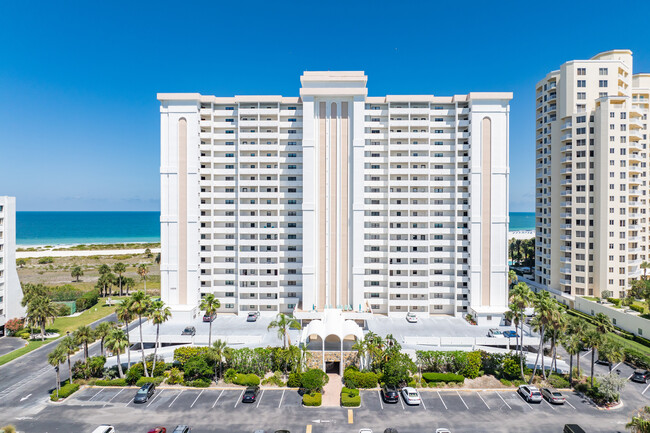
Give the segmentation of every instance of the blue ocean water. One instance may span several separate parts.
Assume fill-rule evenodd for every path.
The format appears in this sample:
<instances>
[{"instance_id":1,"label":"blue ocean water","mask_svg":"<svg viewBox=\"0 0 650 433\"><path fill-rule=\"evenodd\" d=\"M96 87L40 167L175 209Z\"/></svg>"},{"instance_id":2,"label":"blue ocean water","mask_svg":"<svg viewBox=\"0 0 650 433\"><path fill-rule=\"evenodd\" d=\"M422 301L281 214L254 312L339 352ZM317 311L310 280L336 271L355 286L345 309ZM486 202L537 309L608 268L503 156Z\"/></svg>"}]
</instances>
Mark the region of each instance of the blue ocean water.
<instances>
[{"instance_id":1,"label":"blue ocean water","mask_svg":"<svg viewBox=\"0 0 650 433\"><path fill-rule=\"evenodd\" d=\"M160 212L36 212L18 211L16 216L17 222L17 245L50 245L92 243L149 242L160 242ZM534 230L535 216L534 212L511 212L510 217L510 230Z\"/></svg>"}]
</instances>

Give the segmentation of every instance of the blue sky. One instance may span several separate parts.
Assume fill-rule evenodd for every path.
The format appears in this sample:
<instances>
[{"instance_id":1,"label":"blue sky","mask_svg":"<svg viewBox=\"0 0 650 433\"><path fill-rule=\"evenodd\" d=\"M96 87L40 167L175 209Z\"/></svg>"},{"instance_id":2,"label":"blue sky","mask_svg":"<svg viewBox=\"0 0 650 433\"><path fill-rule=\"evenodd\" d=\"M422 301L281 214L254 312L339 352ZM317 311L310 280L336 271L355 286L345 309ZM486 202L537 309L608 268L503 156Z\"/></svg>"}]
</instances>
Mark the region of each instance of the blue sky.
<instances>
[{"instance_id":1,"label":"blue sky","mask_svg":"<svg viewBox=\"0 0 650 433\"><path fill-rule=\"evenodd\" d=\"M613 48L630 48L635 54L634 72L650 72L650 41L647 30L650 2L633 1L620 8L611 8L611 2L471 2L396 1L248 2L185 1L127 2L1 2L0 13L0 194L18 196L18 210L159 210L159 108L156 92L197 92L227 96L238 94L279 94L297 97L302 70L363 70L368 74L369 95L402 94L454 95L475 91L512 91L510 140L511 158L511 211L534 211L534 84L546 74L568 60L588 57Z\"/></svg>"}]
</instances>

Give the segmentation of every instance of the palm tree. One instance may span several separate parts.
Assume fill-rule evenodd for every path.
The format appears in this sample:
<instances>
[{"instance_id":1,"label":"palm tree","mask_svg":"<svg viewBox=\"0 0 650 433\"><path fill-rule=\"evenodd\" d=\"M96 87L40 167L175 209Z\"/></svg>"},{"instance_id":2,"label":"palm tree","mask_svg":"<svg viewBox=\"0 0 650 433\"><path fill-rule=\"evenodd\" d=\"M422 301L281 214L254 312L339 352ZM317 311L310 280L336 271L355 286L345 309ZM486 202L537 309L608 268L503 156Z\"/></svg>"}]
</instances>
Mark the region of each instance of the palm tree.
<instances>
[{"instance_id":1,"label":"palm tree","mask_svg":"<svg viewBox=\"0 0 650 433\"><path fill-rule=\"evenodd\" d=\"M580 355L579 353L582 348L585 334L587 332L588 328L584 320L576 317L569 319L567 326L567 335L575 335L577 339L578 349L576 358L577 368L578 373L580 376Z\"/></svg>"},{"instance_id":2,"label":"palm tree","mask_svg":"<svg viewBox=\"0 0 650 433\"><path fill-rule=\"evenodd\" d=\"M640 264L640 268L643 269L643 279L646 280L647 278L647 269L650 268L650 263L645 261L644 261Z\"/></svg>"},{"instance_id":3,"label":"palm tree","mask_svg":"<svg viewBox=\"0 0 650 433\"><path fill-rule=\"evenodd\" d=\"M115 322L110 321L106 321L98 324L95 329L95 336L100 339L100 350L101 356L105 356L105 339L115 327Z\"/></svg>"},{"instance_id":4,"label":"palm tree","mask_svg":"<svg viewBox=\"0 0 650 433\"><path fill-rule=\"evenodd\" d=\"M508 273L508 284L511 289L518 281L518 277L515 271L513 270L509 270Z\"/></svg>"},{"instance_id":5,"label":"palm tree","mask_svg":"<svg viewBox=\"0 0 650 433\"><path fill-rule=\"evenodd\" d=\"M550 326L546 329L551 343L551 372L557 372L557 344L561 337L565 334L567 325L567 316L563 314L561 310L556 306L553 313L550 318Z\"/></svg>"},{"instance_id":6,"label":"palm tree","mask_svg":"<svg viewBox=\"0 0 650 433\"><path fill-rule=\"evenodd\" d=\"M216 369L216 364L220 365L219 366L219 373L216 379L219 379L222 375L222 365L225 353L227 346L227 342L217 339L209 349L209 353L211 357L215 363L215 371ZM215 373L216 376L216 370Z\"/></svg>"},{"instance_id":7,"label":"palm tree","mask_svg":"<svg viewBox=\"0 0 650 433\"><path fill-rule=\"evenodd\" d=\"M300 348L301 352L300 354L300 358L298 366L298 372L302 372L304 367L306 370L308 359L312 357L312 353L308 350L307 346L303 344Z\"/></svg>"},{"instance_id":8,"label":"palm tree","mask_svg":"<svg viewBox=\"0 0 650 433\"><path fill-rule=\"evenodd\" d=\"M357 351L357 355L359 360L359 370L363 370L364 366L364 358L366 354L367 348L366 340L362 338L362 339L355 341L355 342L351 348L352 350Z\"/></svg>"},{"instance_id":9,"label":"palm tree","mask_svg":"<svg viewBox=\"0 0 650 433\"><path fill-rule=\"evenodd\" d=\"M59 366L66 361L66 354L61 346L57 346L53 351L48 354L48 363L54 367L56 372L57 390L57 398L58 396L58 392L60 388L60 371Z\"/></svg>"},{"instance_id":10,"label":"palm tree","mask_svg":"<svg viewBox=\"0 0 650 433\"><path fill-rule=\"evenodd\" d=\"M111 268L106 264L102 264L98 269L98 273L101 275L105 275L111 272Z\"/></svg>"},{"instance_id":11,"label":"palm tree","mask_svg":"<svg viewBox=\"0 0 650 433\"><path fill-rule=\"evenodd\" d=\"M88 326L81 326L76 329L72 335L77 345L83 345L84 351L84 361L86 361L89 355L88 350L88 344L95 341L95 337L93 329Z\"/></svg>"},{"instance_id":12,"label":"palm tree","mask_svg":"<svg viewBox=\"0 0 650 433\"><path fill-rule=\"evenodd\" d=\"M69 336L64 337L59 344L59 347L61 347L62 352L66 354L67 358L67 362L69 371L69 382L71 385L72 381L71 356L78 350L78 347L71 335L67 335Z\"/></svg>"},{"instance_id":13,"label":"palm tree","mask_svg":"<svg viewBox=\"0 0 650 433\"><path fill-rule=\"evenodd\" d=\"M524 336L525 310L533 304L534 294L530 289L526 283L521 282L512 287L509 293L509 301L511 305L514 305L514 311L518 312L519 318L520 336L520 368L522 376L522 380L525 380L524 373Z\"/></svg>"},{"instance_id":14,"label":"palm tree","mask_svg":"<svg viewBox=\"0 0 650 433\"><path fill-rule=\"evenodd\" d=\"M609 372L611 373L612 367L613 365L618 363L624 361L625 357L622 345L610 338L606 337L603 342L599 348L599 359L604 358L608 363Z\"/></svg>"},{"instance_id":15,"label":"palm tree","mask_svg":"<svg viewBox=\"0 0 650 433\"><path fill-rule=\"evenodd\" d=\"M576 334L568 333L561 339L561 343L563 347L570 356L570 363L569 380L570 386L572 386L573 372L573 357L574 355L579 355L580 351L581 345L582 343L580 337ZM578 356L578 361L580 357Z\"/></svg>"},{"instance_id":16,"label":"palm tree","mask_svg":"<svg viewBox=\"0 0 650 433\"><path fill-rule=\"evenodd\" d=\"M154 260L156 264L160 264L161 262L161 253L158 253L155 258Z\"/></svg>"},{"instance_id":17,"label":"palm tree","mask_svg":"<svg viewBox=\"0 0 650 433\"><path fill-rule=\"evenodd\" d=\"M81 266L74 266L71 270L71 276L74 278L76 278L76 282L80 282L79 278L84 275L83 268L82 270Z\"/></svg>"},{"instance_id":18,"label":"palm tree","mask_svg":"<svg viewBox=\"0 0 650 433\"><path fill-rule=\"evenodd\" d=\"M146 294L147 289L146 288L146 284L147 276L149 272L148 265L146 264L139 264L137 268L137 272L138 274L144 282L144 293Z\"/></svg>"},{"instance_id":19,"label":"palm tree","mask_svg":"<svg viewBox=\"0 0 650 433\"><path fill-rule=\"evenodd\" d=\"M120 359L120 354L124 349L129 347L130 345L128 338L128 334L118 328L114 328L106 338L106 346L112 353L116 355L116 360L120 377L121 378L125 377L124 376Z\"/></svg>"},{"instance_id":20,"label":"palm tree","mask_svg":"<svg viewBox=\"0 0 650 433\"><path fill-rule=\"evenodd\" d=\"M534 303L536 314L535 320L537 328L539 329L540 341L537 357L529 383L532 383L537 369L537 361L541 354L541 365L542 375L546 380L546 375L544 359L544 346L546 334L545 331L546 327L551 323L553 317L556 313L556 307L553 301L550 297L549 292L545 291L541 291L536 297Z\"/></svg>"},{"instance_id":21,"label":"palm tree","mask_svg":"<svg viewBox=\"0 0 650 433\"><path fill-rule=\"evenodd\" d=\"M208 346L211 346L212 315L216 315L217 311L221 306L220 301L216 298L214 294L208 292L202 299L199 306L200 310L205 310L205 315L210 316L209 329L209 337Z\"/></svg>"},{"instance_id":22,"label":"palm tree","mask_svg":"<svg viewBox=\"0 0 650 433\"><path fill-rule=\"evenodd\" d=\"M589 330L585 335L584 341L586 346L591 347L591 375L590 373L591 381L591 387L593 387L594 369L595 357L595 353L598 348L602 343L603 338L601 334L596 330Z\"/></svg>"},{"instance_id":23,"label":"palm tree","mask_svg":"<svg viewBox=\"0 0 650 433\"><path fill-rule=\"evenodd\" d=\"M41 340L44 342L47 323L52 320L57 316L58 310L55 304L48 298L44 296L40 296L32 299L27 308L27 315L33 323L40 327L41 331Z\"/></svg>"},{"instance_id":24,"label":"palm tree","mask_svg":"<svg viewBox=\"0 0 650 433\"><path fill-rule=\"evenodd\" d=\"M148 372L146 364L145 357L143 342L142 325L142 316L148 316L150 309L151 303L148 297L141 291L136 291L131 297L132 302L131 307L132 311L138 316L139 322L140 343L140 347L142 355L142 359L145 377L148 377Z\"/></svg>"},{"instance_id":25,"label":"palm tree","mask_svg":"<svg viewBox=\"0 0 650 433\"><path fill-rule=\"evenodd\" d=\"M596 326L596 330L602 335L606 335L606 334L614 332L614 327L611 322L611 319L603 313L597 313L594 317L594 321Z\"/></svg>"},{"instance_id":26,"label":"palm tree","mask_svg":"<svg viewBox=\"0 0 650 433\"><path fill-rule=\"evenodd\" d=\"M123 283L126 288L126 295L129 296L130 289L134 288L135 286L135 280L132 278L128 277L123 279Z\"/></svg>"},{"instance_id":27,"label":"palm tree","mask_svg":"<svg viewBox=\"0 0 650 433\"><path fill-rule=\"evenodd\" d=\"M131 364L130 351L130 346L129 329L128 331L129 323L134 319L134 315L131 307L132 301L131 297L123 300L116 310L116 314L119 321L123 322L125 327L126 332L127 346L127 360L128 364L127 368L130 368Z\"/></svg>"},{"instance_id":28,"label":"palm tree","mask_svg":"<svg viewBox=\"0 0 650 433\"><path fill-rule=\"evenodd\" d=\"M156 340L154 350L152 373L156 366L156 356L159 343L159 333L160 325L164 323L171 318L171 312L169 307L165 307L164 302L159 300L152 302L149 317L152 321L152 322L156 327Z\"/></svg>"},{"instance_id":29,"label":"palm tree","mask_svg":"<svg viewBox=\"0 0 650 433\"><path fill-rule=\"evenodd\" d=\"M118 262L119 263L115 263L113 267L113 271L118 274L119 290L120 296L124 295L123 294L122 289L122 274L126 271L127 267L124 263Z\"/></svg>"},{"instance_id":30,"label":"palm tree","mask_svg":"<svg viewBox=\"0 0 650 433\"><path fill-rule=\"evenodd\" d=\"M301 329L300 322L294 318L289 316L282 313L279 313L273 321L267 326L267 331L273 328L277 328L277 337L283 340L283 348L287 348L287 341L289 346L291 345L289 334L289 329Z\"/></svg>"}]
</instances>

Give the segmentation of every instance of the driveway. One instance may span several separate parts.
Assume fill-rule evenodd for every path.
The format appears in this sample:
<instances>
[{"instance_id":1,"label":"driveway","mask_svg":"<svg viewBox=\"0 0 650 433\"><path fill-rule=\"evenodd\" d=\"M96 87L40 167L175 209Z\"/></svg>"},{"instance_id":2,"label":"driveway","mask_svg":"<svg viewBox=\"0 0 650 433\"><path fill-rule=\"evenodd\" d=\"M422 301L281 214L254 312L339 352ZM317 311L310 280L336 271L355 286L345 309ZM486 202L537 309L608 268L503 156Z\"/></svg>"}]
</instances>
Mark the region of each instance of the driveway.
<instances>
[{"instance_id":1,"label":"driveway","mask_svg":"<svg viewBox=\"0 0 650 433\"><path fill-rule=\"evenodd\" d=\"M2 337L0 340L0 357L10 352L25 346L26 341L20 338L14 337Z\"/></svg>"}]
</instances>

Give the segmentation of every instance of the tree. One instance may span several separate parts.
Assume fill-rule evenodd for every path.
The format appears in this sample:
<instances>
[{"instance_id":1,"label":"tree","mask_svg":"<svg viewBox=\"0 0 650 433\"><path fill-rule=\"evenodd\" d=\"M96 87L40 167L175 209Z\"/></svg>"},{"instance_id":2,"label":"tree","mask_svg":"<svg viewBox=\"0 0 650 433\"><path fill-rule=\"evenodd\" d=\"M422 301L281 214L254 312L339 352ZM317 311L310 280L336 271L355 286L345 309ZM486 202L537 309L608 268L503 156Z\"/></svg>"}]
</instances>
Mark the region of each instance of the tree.
<instances>
[{"instance_id":1,"label":"tree","mask_svg":"<svg viewBox=\"0 0 650 433\"><path fill-rule=\"evenodd\" d=\"M140 347L142 355L142 360L144 372L145 377L148 377L148 372L145 359L144 348L143 344L142 323L142 316L148 316L151 307L151 303L148 297L141 291L136 291L131 297L131 308L134 313L138 316L139 322L140 343Z\"/></svg>"},{"instance_id":2,"label":"tree","mask_svg":"<svg viewBox=\"0 0 650 433\"><path fill-rule=\"evenodd\" d=\"M78 347L74 340L72 336L68 335L62 339L58 346L62 348L60 349L65 353L67 357L67 361L69 372L69 382L71 385L73 377L72 372L71 357L78 349Z\"/></svg>"},{"instance_id":3,"label":"tree","mask_svg":"<svg viewBox=\"0 0 650 433\"><path fill-rule=\"evenodd\" d=\"M588 328L584 320L576 317L573 317L568 321L567 326L567 335L574 335L576 338L577 350L576 355L576 361L578 374L580 375L580 358L579 353L583 345L583 340Z\"/></svg>"},{"instance_id":4,"label":"tree","mask_svg":"<svg viewBox=\"0 0 650 433\"><path fill-rule=\"evenodd\" d=\"M105 274L100 275L98 280L97 285L100 290L101 296L108 296L109 292L108 289L112 286L115 279L115 275L109 272Z\"/></svg>"},{"instance_id":5,"label":"tree","mask_svg":"<svg viewBox=\"0 0 650 433\"><path fill-rule=\"evenodd\" d=\"M650 263L646 261L644 261L640 264L640 268L643 269L643 279L646 280L647 280L647 269L650 268Z\"/></svg>"},{"instance_id":6,"label":"tree","mask_svg":"<svg viewBox=\"0 0 650 433\"><path fill-rule=\"evenodd\" d=\"M593 387L595 357L595 353L601 343L603 338L601 334L596 330L590 330L585 334L584 341L585 345L591 348L591 371L590 375L591 379L591 387Z\"/></svg>"},{"instance_id":7,"label":"tree","mask_svg":"<svg viewBox=\"0 0 650 433\"><path fill-rule=\"evenodd\" d=\"M382 380L388 385L397 386L408 382L410 377L409 373L415 373L417 369L414 363L408 354L396 351L382 364L382 374L383 372Z\"/></svg>"},{"instance_id":8,"label":"tree","mask_svg":"<svg viewBox=\"0 0 650 433\"><path fill-rule=\"evenodd\" d=\"M76 282L79 282L80 280L79 278L84 275L83 268L82 270L81 266L74 266L71 270L71 276L76 279Z\"/></svg>"},{"instance_id":9,"label":"tree","mask_svg":"<svg viewBox=\"0 0 650 433\"><path fill-rule=\"evenodd\" d=\"M302 374L301 385L304 390L309 393L321 391L324 385L328 383L329 378L326 373L319 369L312 369Z\"/></svg>"},{"instance_id":10,"label":"tree","mask_svg":"<svg viewBox=\"0 0 650 433\"><path fill-rule=\"evenodd\" d=\"M216 375L218 380L222 375L222 366L224 358L226 352L227 344L226 342L218 339L212 344L208 353L211 359L214 363L215 369L215 377ZM218 363L219 371L218 376L216 373L216 367Z\"/></svg>"},{"instance_id":11,"label":"tree","mask_svg":"<svg viewBox=\"0 0 650 433\"><path fill-rule=\"evenodd\" d=\"M171 318L171 313L170 308L164 305L163 301L158 300L151 303L151 308L149 313L149 317L152 321L152 322L156 327L156 339L155 343L153 360L152 371L154 371L156 366L156 357L157 351L159 344L159 335L160 325L164 323Z\"/></svg>"},{"instance_id":12,"label":"tree","mask_svg":"<svg viewBox=\"0 0 650 433\"><path fill-rule=\"evenodd\" d=\"M126 294L128 297L130 293L130 289L134 288L135 286L135 280L132 278L128 277L123 279L123 283L126 288Z\"/></svg>"},{"instance_id":13,"label":"tree","mask_svg":"<svg viewBox=\"0 0 650 433\"><path fill-rule=\"evenodd\" d=\"M48 298L44 296L40 296L31 299L31 301L27 306L27 315L31 322L40 327L41 331L41 340L44 342L47 323L55 319L58 312L57 306Z\"/></svg>"},{"instance_id":14,"label":"tree","mask_svg":"<svg viewBox=\"0 0 650 433\"><path fill-rule=\"evenodd\" d=\"M524 345L524 334L525 312L526 308L531 307L534 297L534 295L526 283L521 282L512 287L509 293L509 301L511 305L511 310L517 314L519 318L518 321L520 328L518 334L520 334L520 367L522 378L522 380L525 380L524 371L524 359L525 359L523 351Z\"/></svg>"},{"instance_id":15,"label":"tree","mask_svg":"<svg viewBox=\"0 0 650 433\"><path fill-rule=\"evenodd\" d=\"M155 258L154 260L156 264L160 264L161 262L161 253L158 253Z\"/></svg>"},{"instance_id":16,"label":"tree","mask_svg":"<svg viewBox=\"0 0 650 433\"><path fill-rule=\"evenodd\" d=\"M58 398L58 392L60 389L60 365L66 361L66 353L62 346L56 346L54 350L48 354L48 363L54 367L56 372L57 394Z\"/></svg>"},{"instance_id":17,"label":"tree","mask_svg":"<svg viewBox=\"0 0 650 433\"><path fill-rule=\"evenodd\" d=\"M620 397L620 393L627 383L628 381L626 377L622 377L618 375L607 374L599 378L599 382L598 391L603 394L607 402L614 402L619 401Z\"/></svg>"},{"instance_id":18,"label":"tree","mask_svg":"<svg viewBox=\"0 0 650 433\"><path fill-rule=\"evenodd\" d=\"M145 295L146 295L147 288L146 290L146 284L147 276L149 272L148 265L146 264L139 264L137 268L137 272L138 274L144 282L144 291ZM149 253L150 255L150 251L148 248Z\"/></svg>"},{"instance_id":19,"label":"tree","mask_svg":"<svg viewBox=\"0 0 650 433\"><path fill-rule=\"evenodd\" d=\"M352 350L357 352L357 354L359 362L359 370L363 370L364 368L364 359L366 355L367 346L366 342L367 341L363 338L356 341L355 342L351 348Z\"/></svg>"},{"instance_id":20,"label":"tree","mask_svg":"<svg viewBox=\"0 0 650 433\"><path fill-rule=\"evenodd\" d=\"M26 259L21 258L16 260L16 265L17 265L21 268L23 268L26 263L27 263Z\"/></svg>"},{"instance_id":21,"label":"tree","mask_svg":"<svg viewBox=\"0 0 650 433\"><path fill-rule=\"evenodd\" d=\"M201 300L199 307L199 309L205 311L205 315L210 316L209 329L209 337L208 346L211 346L212 322L212 316L216 315L218 310L221 306L220 301L216 298L214 294L208 292Z\"/></svg>"},{"instance_id":22,"label":"tree","mask_svg":"<svg viewBox=\"0 0 650 433\"><path fill-rule=\"evenodd\" d=\"M579 336L571 333L568 333L560 340L563 347L570 356L570 360L569 383L571 387L573 380L573 359L574 355L579 355L580 349L582 343Z\"/></svg>"},{"instance_id":23,"label":"tree","mask_svg":"<svg viewBox=\"0 0 650 433\"><path fill-rule=\"evenodd\" d=\"M144 252L144 254L148 257L146 258L151 258L153 256L150 248L146 248Z\"/></svg>"},{"instance_id":24,"label":"tree","mask_svg":"<svg viewBox=\"0 0 650 433\"><path fill-rule=\"evenodd\" d=\"M27 283L22 285L23 297L21 301L21 306L25 307L35 299L42 297L46 297L47 291L44 285L40 284L31 284Z\"/></svg>"},{"instance_id":25,"label":"tree","mask_svg":"<svg viewBox=\"0 0 650 433\"><path fill-rule=\"evenodd\" d=\"M601 293L601 298L603 299L607 299L612 297L613 293L611 290L603 290Z\"/></svg>"},{"instance_id":26,"label":"tree","mask_svg":"<svg viewBox=\"0 0 650 433\"><path fill-rule=\"evenodd\" d=\"M129 323L134 320L134 315L131 307L132 301L131 297L123 300L116 310L116 314L119 321L123 322L126 330L127 348L127 361L128 365L127 368L130 368L131 364L130 351L130 341L128 329Z\"/></svg>"},{"instance_id":27,"label":"tree","mask_svg":"<svg viewBox=\"0 0 650 433\"><path fill-rule=\"evenodd\" d=\"M94 330L96 338L100 338L100 350L101 356L105 356L105 342L106 338L112 331L116 326L115 322L110 321L106 321L98 324Z\"/></svg>"},{"instance_id":28,"label":"tree","mask_svg":"<svg viewBox=\"0 0 650 433\"><path fill-rule=\"evenodd\" d=\"M540 342L535 364L533 370L529 383L533 383L532 382L536 373L538 360L539 360L541 354L541 365L542 375L546 380L546 375L544 358L544 348L545 340L547 336L545 332L547 326L552 323L554 317L557 313L557 308L554 302L550 297L549 292L545 291L542 291L536 295L534 302L536 316L534 320L536 326L539 330L540 338Z\"/></svg>"},{"instance_id":29,"label":"tree","mask_svg":"<svg viewBox=\"0 0 650 433\"><path fill-rule=\"evenodd\" d=\"M518 277L515 271L513 270L509 270L508 273L508 283L510 290L518 281Z\"/></svg>"},{"instance_id":30,"label":"tree","mask_svg":"<svg viewBox=\"0 0 650 433\"><path fill-rule=\"evenodd\" d=\"M102 264L98 269L98 273L101 275L105 275L110 273L111 272L111 268L106 264Z\"/></svg>"},{"instance_id":31,"label":"tree","mask_svg":"<svg viewBox=\"0 0 650 433\"><path fill-rule=\"evenodd\" d=\"M625 357L623 346L619 343L611 338L605 337L603 342L599 348L599 354L598 352L599 359L604 358L608 363L609 372L611 373L612 367L613 365L624 361Z\"/></svg>"},{"instance_id":32,"label":"tree","mask_svg":"<svg viewBox=\"0 0 650 433\"><path fill-rule=\"evenodd\" d=\"M646 406L643 410L639 411L632 419L629 423L626 424L626 429L630 429L634 433L650 433L650 407Z\"/></svg>"},{"instance_id":33,"label":"tree","mask_svg":"<svg viewBox=\"0 0 650 433\"><path fill-rule=\"evenodd\" d=\"M113 269L113 273L114 271L117 275L118 273L119 291L121 297L123 295L122 286L123 281L122 280L122 275L125 271L126 273L127 266L123 263L119 262L114 264Z\"/></svg>"},{"instance_id":34,"label":"tree","mask_svg":"<svg viewBox=\"0 0 650 433\"><path fill-rule=\"evenodd\" d=\"M120 378L124 378L124 375L120 359L120 354L124 349L129 347L130 345L127 334L122 330L118 328L114 328L109 334L106 338L106 346L112 353L116 355L116 359L118 367Z\"/></svg>"},{"instance_id":35,"label":"tree","mask_svg":"<svg viewBox=\"0 0 650 433\"><path fill-rule=\"evenodd\" d=\"M551 342L551 371L557 372L557 344L559 339L565 334L568 321L567 316L563 314L556 304L554 311L550 318L549 326L546 331L548 335L548 338Z\"/></svg>"},{"instance_id":36,"label":"tree","mask_svg":"<svg viewBox=\"0 0 650 433\"><path fill-rule=\"evenodd\" d=\"M283 340L283 348L287 349L287 342L290 347L291 343L289 333L289 329L301 329L300 322L294 318L289 316L282 313L279 313L273 321L268 325L267 330L268 331L274 328L277 328L277 337Z\"/></svg>"},{"instance_id":37,"label":"tree","mask_svg":"<svg viewBox=\"0 0 650 433\"><path fill-rule=\"evenodd\" d=\"M95 339L94 331L88 326L81 326L76 329L72 335L77 345L83 345L84 353L84 363L88 358L88 344L93 342Z\"/></svg>"}]
</instances>

